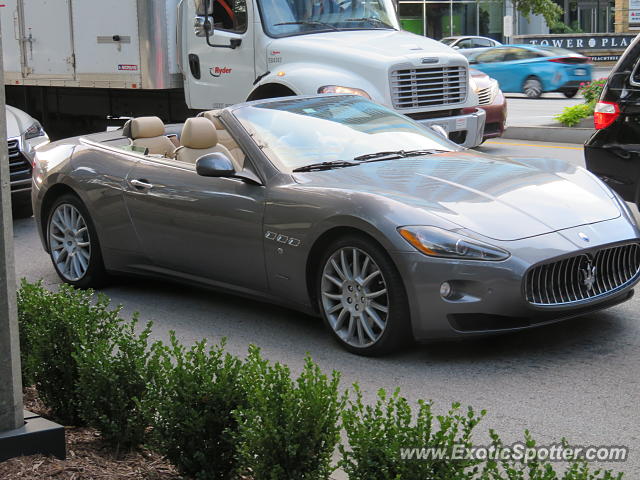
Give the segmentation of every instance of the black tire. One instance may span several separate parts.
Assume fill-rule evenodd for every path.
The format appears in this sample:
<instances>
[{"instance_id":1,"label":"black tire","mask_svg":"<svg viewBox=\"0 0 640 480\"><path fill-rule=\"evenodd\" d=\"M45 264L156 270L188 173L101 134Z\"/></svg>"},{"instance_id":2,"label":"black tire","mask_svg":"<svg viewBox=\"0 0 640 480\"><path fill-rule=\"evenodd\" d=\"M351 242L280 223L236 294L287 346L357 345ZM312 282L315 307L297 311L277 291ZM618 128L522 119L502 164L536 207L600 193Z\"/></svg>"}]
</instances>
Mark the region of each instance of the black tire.
<instances>
[{"instance_id":1,"label":"black tire","mask_svg":"<svg viewBox=\"0 0 640 480\"><path fill-rule=\"evenodd\" d=\"M377 356L389 353L409 344L412 340L409 306L406 293L402 279L394 263L384 249L375 242L365 236L355 235L349 235L333 241L326 249L321 258L316 276L316 293L318 301L318 306L327 328L342 347L355 354L366 356ZM386 314L386 323L379 336L372 344L364 346L355 346L344 340L334 329L328 318L327 309L323 301L323 280L325 276L325 271L331 258L344 249L358 249L358 255L367 254L374 262L369 264L371 269L378 267L387 292L384 304L388 310ZM369 322L369 329L373 327L373 322ZM330 300L339 303L345 306L344 302ZM354 292L356 296L361 294Z\"/></svg>"},{"instance_id":2,"label":"black tire","mask_svg":"<svg viewBox=\"0 0 640 480\"><path fill-rule=\"evenodd\" d=\"M522 89L523 93L529 98L534 99L540 98L543 92L543 85L540 79L534 76L530 76L524 81Z\"/></svg>"},{"instance_id":3,"label":"black tire","mask_svg":"<svg viewBox=\"0 0 640 480\"><path fill-rule=\"evenodd\" d=\"M562 92L566 98L572 98L576 96L578 92L578 89L567 89Z\"/></svg>"},{"instance_id":4,"label":"black tire","mask_svg":"<svg viewBox=\"0 0 640 480\"><path fill-rule=\"evenodd\" d=\"M103 286L107 283L108 277L104 267L98 236L92 220L87 209L81 200L75 194L65 194L56 199L47 213L46 234L46 239L54 269L60 278L66 283L82 289L91 288L99 288ZM69 205L75 208L79 212L83 219L88 232L88 239L90 246L90 251L88 265L83 275L77 279L71 279L65 276L60 270L56 262L52 248L50 235L54 213L63 205Z\"/></svg>"}]
</instances>

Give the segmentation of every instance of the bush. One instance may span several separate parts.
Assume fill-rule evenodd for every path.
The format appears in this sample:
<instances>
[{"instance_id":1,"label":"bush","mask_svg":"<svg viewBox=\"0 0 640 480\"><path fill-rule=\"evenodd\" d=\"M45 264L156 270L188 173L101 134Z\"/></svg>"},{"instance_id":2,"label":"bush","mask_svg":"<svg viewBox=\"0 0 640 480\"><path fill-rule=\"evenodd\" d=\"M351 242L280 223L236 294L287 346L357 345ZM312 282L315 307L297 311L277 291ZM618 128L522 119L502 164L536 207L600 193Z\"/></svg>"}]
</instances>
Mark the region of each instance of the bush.
<instances>
[{"instance_id":1,"label":"bush","mask_svg":"<svg viewBox=\"0 0 640 480\"><path fill-rule=\"evenodd\" d=\"M622 473L615 474L609 470L598 470L592 471L585 460L571 460L562 473L557 473L549 461L537 459L524 459L516 460L511 459L498 461L492 460L487 461L480 480L620 480L624 477ZM497 434L491 429L492 446L501 450L504 446ZM526 430L524 444L528 448L533 448L537 444ZM568 446L564 438L561 443L564 447Z\"/></svg>"},{"instance_id":2,"label":"bush","mask_svg":"<svg viewBox=\"0 0 640 480\"><path fill-rule=\"evenodd\" d=\"M175 332L171 332L170 347L159 343L153 344L151 392L146 401L146 407L153 419L153 443L183 473L199 479L228 479L237 468L233 434L237 424L232 412L245 404L246 398L241 379L242 361L224 352L224 342L208 350L205 341L199 342L188 350L177 341Z\"/></svg>"},{"instance_id":3,"label":"bush","mask_svg":"<svg viewBox=\"0 0 640 480\"><path fill-rule=\"evenodd\" d=\"M592 105L588 104L580 104L564 108L563 112L555 117L556 120L565 125L571 127L579 124L582 119L587 118L593 115L593 109Z\"/></svg>"},{"instance_id":4,"label":"bush","mask_svg":"<svg viewBox=\"0 0 640 480\"><path fill-rule=\"evenodd\" d=\"M124 324L108 338L95 339L84 336L85 332L81 332L82 347L73 354L78 366L78 380L77 391L80 408L80 416L90 426L94 427L100 431L103 439L114 448L117 457L121 450L128 451L142 444L145 437L145 432L149 422L141 405L146 397L149 374L149 363L148 338L151 332L151 322L147 325L140 335L136 335L137 314L131 323Z\"/></svg>"},{"instance_id":5,"label":"bush","mask_svg":"<svg viewBox=\"0 0 640 480\"><path fill-rule=\"evenodd\" d=\"M446 415L436 417L439 427L435 428L431 402L419 401L415 419L410 405L405 398L401 397L398 389L389 397L383 389L379 391L376 404L372 406L364 406L360 389L354 385L355 397L342 414L343 424L346 431L350 448L340 447L343 458L340 463L350 480L382 480L419 479L442 480L468 479L475 478L478 462L469 460L428 459L402 458L402 449L442 448L449 454L453 453L454 445L471 446L472 431L484 415L483 410L478 417L470 407L465 415L460 413L458 404L454 404Z\"/></svg>"},{"instance_id":6,"label":"bush","mask_svg":"<svg viewBox=\"0 0 640 480\"><path fill-rule=\"evenodd\" d=\"M327 479L334 469L331 465L332 455L340 438L339 417L344 402L339 393L339 375L335 372L328 379L311 359L307 357L303 371L296 381L292 381L289 368L278 363L271 365L260 357L259 349L252 347L245 365L245 380L247 388L247 405L236 413L239 424L237 435L238 453L243 472L255 480L286 480L295 479L316 480Z\"/></svg>"},{"instance_id":7,"label":"bush","mask_svg":"<svg viewBox=\"0 0 640 480\"><path fill-rule=\"evenodd\" d=\"M600 79L594 81L583 84L580 86L579 93L583 95L586 104L593 104L594 108L600 97L605 85L606 85L607 79Z\"/></svg>"},{"instance_id":8,"label":"bush","mask_svg":"<svg viewBox=\"0 0 640 480\"><path fill-rule=\"evenodd\" d=\"M77 290L63 283L58 292L51 292L44 288L41 283L31 284L23 280L18 293L18 314L20 329L23 367L26 385L35 384L42 400L52 411L54 417L67 425L81 425L79 394L77 390L79 375L78 365L74 355L86 346L87 338L92 342L100 342L109 339L117 329L120 322L119 316L120 308L110 310L108 298L99 294L94 302L93 292Z\"/></svg>"}]
</instances>

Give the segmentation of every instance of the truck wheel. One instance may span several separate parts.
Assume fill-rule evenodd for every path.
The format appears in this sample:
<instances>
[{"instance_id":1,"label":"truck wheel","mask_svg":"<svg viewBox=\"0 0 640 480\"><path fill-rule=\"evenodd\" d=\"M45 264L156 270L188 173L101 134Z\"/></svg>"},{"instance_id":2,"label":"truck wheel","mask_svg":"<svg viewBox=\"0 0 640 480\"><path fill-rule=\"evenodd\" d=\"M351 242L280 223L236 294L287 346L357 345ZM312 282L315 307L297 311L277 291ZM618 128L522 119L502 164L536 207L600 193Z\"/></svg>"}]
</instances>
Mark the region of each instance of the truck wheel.
<instances>
[{"instance_id":1,"label":"truck wheel","mask_svg":"<svg viewBox=\"0 0 640 480\"><path fill-rule=\"evenodd\" d=\"M326 250L321 260L316 283L319 306L326 325L337 341L346 349L359 355L374 356L391 352L407 344L411 338L409 308L403 282L397 269L384 249L368 238L354 235L350 235L333 242Z\"/></svg>"},{"instance_id":2,"label":"truck wheel","mask_svg":"<svg viewBox=\"0 0 640 480\"><path fill-rule=\"evenodd\" d=\"M523 87L523 92L528 98L536 99L540 97L543 91L543 87L541 81L536 77L530 77L525 80Z\"/></svg>"}]
</instances>

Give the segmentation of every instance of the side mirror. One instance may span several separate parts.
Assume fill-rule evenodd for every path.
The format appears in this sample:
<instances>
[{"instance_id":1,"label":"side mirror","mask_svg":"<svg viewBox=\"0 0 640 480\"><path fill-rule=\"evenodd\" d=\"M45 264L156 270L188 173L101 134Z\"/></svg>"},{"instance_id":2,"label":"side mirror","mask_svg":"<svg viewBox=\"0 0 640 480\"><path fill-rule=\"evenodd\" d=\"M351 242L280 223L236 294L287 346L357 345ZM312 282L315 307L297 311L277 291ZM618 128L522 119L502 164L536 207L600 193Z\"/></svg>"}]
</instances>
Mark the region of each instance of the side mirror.
<instances>
[{"instance_id":1,"label":"side mirror","mask_svg":"<svg viewBox=\"0 0 640 480\"><path fill-rule=\"evenodd\" d=\"M472 65L478 64L478 61L474 59L469 59L468 62L471 66Z\"/></svg>"},{"instance_id":2,"label":"side mirror","mask_svg":"<svg viewBox=\"0 0 640 480\"><path fill-rule=\"evenodd\" d=\"M459 50L460 48L460 47L456 45L456 46L451 47L456 50Z\"/></svg>"},{"instance_id":3,"label":"side mirror","mask_svg":"<svg viewBox=\"0 0 640 480\"><path fill-rule=\"evenodd\" d=\"M208 177L233 177L236 173L231 161L224 153L215 152L213 153L206 154L198 158L196 162L196 171L198 175Z\"/></svg>"}]
</instances>

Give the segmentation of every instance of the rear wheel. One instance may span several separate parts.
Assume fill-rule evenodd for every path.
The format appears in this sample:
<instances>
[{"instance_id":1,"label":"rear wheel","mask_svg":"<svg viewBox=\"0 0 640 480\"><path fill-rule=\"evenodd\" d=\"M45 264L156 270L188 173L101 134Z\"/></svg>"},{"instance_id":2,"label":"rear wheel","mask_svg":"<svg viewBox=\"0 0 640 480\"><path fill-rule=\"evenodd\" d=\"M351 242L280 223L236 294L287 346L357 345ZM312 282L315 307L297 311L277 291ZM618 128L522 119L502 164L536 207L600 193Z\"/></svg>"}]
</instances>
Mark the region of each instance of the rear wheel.
<instances>
[{"instance_id":1,"label":"rear wheel","mask_svg":"<svg viewBox=\"0 0 640 480\"><path fill-rule=\"evenodd\" d=\"M543 87L541 81L536 77L530 77L525 80L523 87L523 92L527 97L535 99L540 97L543 91Z\"/></svg>"},{"instance_id":2,"label":"rear wheel","mask_svg":"<svg viewBox=\"0 0 640 480\"><path fill-rule=\"evenodd\" d=\"M576 96L578 92L578 89L567 89L569 90L565 90L562 92L566 98L572 98Z\"/></svg>"},{"instance_id":3,"label":"rear wheel","mask_svg":"<svg viewBox=\"0 0 640 480\"><path fill-rule=\"evenodd\" d=\"M328 247L321 261L317 282L319 306L327 327L342 346L351 352L363 355L379 355L393 351L409 341L410 337L410 318L405 289L399 273L391 260L384 250L374 242L364 237L350 236L336 241Z\"/></svg>"},{"instance_id":4,"label":"rear wheel","mask_svg":"<svg viewBox=\"0 0 640 480\"><path fill-rule=\"evenodd\" d=\"M60 278L67 283L81 288L100 287L105 283L107 277L104 267L96 230L86 208L78 197L67 193L55 201L50 211L47 224L47 240L52 261L55 269Z\"/></svg>"}]
</instances>

